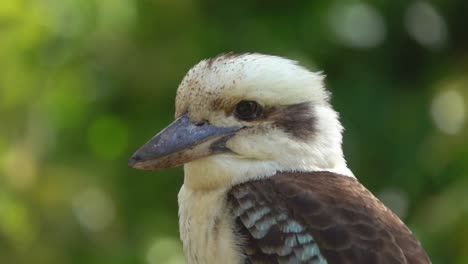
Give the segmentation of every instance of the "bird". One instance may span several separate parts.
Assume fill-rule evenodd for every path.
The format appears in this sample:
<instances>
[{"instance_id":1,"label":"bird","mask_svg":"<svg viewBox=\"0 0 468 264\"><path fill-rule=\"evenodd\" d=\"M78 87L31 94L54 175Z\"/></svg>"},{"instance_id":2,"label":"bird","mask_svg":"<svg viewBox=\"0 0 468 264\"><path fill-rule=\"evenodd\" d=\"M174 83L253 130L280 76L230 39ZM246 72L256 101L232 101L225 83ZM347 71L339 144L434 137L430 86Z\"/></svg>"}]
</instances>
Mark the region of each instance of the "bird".
<instances>
[{"instance_id":1,"label":"bird","mask_svg":"<svg viewBox=\"0 0 468 264\"><path fill-rule=\"evenodd\" d=\"M325 87L323 73L310 71L293 60L278 56L255 53L224 53L200 62L190 69L178 86L175 103L175 121L138 149L128 161L129 166L137 169L154 170L184 165L184 181L178 194L180 238L188 264L214 264L307 263L318 264L371 263L376 264L391 263L425 264L431 262L422 245L402 221L359 182L346 163L342 148L343 127L339 120L339 115L331 105L331 94Z\"/></svg>"}]
</instances>

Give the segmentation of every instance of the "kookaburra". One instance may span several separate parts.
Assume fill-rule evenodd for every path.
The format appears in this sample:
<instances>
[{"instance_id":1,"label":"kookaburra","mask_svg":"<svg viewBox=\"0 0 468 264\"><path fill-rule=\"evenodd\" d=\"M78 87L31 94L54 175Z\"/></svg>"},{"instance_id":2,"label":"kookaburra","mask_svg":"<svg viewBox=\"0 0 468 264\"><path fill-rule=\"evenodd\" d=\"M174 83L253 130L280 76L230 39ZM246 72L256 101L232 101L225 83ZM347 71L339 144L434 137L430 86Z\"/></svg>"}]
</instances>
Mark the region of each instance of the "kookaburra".
<instances>
[{"instance_id":1,"label":"kookaburra","mask_svg":"<svg viewBox=\"0 0 468 264\"><path fill-rule=\"evenodd\" d=\"M228 53L199 62L186 75L177 90L175 121L141 147L129 160L129 165L134 168L152 170L184 165L184 183L178 195L180 235L188 264L304 263L327 264L358 263L364 264L395 263L431 263L421 245L401 220L359 183L347 166L342 149L342 126L330 103L330 93L324 88L323 75L311 72L288 59L255 53L239 54Z\"/></svg>"}]
</instances>

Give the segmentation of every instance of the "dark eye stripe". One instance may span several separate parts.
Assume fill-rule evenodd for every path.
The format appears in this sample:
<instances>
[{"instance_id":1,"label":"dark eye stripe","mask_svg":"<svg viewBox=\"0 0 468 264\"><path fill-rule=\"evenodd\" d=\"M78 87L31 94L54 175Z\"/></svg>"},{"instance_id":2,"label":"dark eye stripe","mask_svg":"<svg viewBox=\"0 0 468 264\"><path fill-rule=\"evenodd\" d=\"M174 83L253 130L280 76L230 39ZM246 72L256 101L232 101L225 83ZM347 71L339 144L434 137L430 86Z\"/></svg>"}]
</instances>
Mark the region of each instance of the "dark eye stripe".
<instances>
[{"instance_id":1,"label":"dark eye stripe","mask_svg":"<svg viewBox=\"0 0 468 264\"><path fill-rule=\"evenodd\" d=\"M280 106L266 107L262 115L262 119L272 122L274 126L281 129L287 133L297 138L305 140L312 136L317 132L316 123L316 115L313 106L308 102L301 103L292 105Z\"/></svg>"}]
</instances>

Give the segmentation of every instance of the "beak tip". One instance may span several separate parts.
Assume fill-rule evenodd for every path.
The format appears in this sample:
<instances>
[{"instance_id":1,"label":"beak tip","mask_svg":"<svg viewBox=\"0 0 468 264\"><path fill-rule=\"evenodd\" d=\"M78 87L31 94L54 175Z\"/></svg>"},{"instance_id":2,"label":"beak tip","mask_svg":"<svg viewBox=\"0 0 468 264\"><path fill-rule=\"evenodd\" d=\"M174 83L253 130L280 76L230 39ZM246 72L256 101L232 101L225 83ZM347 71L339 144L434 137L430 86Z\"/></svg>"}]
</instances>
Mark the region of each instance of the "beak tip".
<instances>
[{"instance_id":1,"label":"beak tip","mask_svg":"<svg viewBox=\"0 0 468 264\"><path fill-rule=\"evenodd\" d=\"M128 166L134 168L135 168L137 164L141 161L142 161L142 159L139 155L135 154L128 160Z\"/></svg>"}]
</instances>

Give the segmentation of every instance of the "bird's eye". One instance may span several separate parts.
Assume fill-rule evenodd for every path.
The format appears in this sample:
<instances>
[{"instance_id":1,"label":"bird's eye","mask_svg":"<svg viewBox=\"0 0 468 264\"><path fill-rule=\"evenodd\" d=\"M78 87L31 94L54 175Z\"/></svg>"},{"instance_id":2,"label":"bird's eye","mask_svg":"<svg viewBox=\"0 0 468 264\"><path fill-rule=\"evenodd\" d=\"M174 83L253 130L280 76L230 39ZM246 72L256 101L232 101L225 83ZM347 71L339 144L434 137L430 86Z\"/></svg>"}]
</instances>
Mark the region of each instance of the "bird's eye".
<instances>
[{"instance_id":1,"label":"bird's eye","mask_svg":"<svg viewBox=\"0 0 468 264\"><path fill-rule=\"evenodd\" d=\"M235 111L235 116L240 119L243 120L248 121L253 120L257 118L261 115L262 111L262 107L256 102L255 101L251 101L243 100L237 104Z\"/></svg>"}]
</instances>

